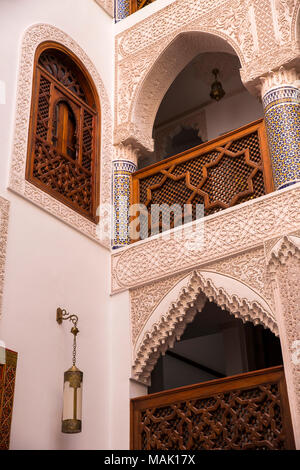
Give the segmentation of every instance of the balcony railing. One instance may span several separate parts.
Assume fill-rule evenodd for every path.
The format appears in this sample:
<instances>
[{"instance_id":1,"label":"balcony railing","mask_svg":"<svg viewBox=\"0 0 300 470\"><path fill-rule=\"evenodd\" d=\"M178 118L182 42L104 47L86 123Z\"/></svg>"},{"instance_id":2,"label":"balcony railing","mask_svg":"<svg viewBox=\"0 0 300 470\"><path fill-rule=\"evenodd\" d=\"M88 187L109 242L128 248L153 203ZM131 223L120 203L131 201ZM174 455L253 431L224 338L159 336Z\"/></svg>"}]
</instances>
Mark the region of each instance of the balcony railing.
<instances>
[{"instance_id":1,"label":"balcony railing","mask_svg":"<svg viewBox=\"0 0 300 470\"><path fill-rule=\"evenodd\" d=\"M143 204L147 209L148 215L148 234L154 234L181 224L183 216L189 211L188 221L193 220L199 217L197 209L202 206L203 211L202 215L207 216L222 210L264 195L273 191L273 184L270 159L268 151L264 121L261 119L205 143L135 172L132 176L132 195L131 204ZM168 214L170 221L168 226L164 226L164 212L174 204L181 207L182 218L178 221L177 213ZM156 216L156 227L153 226L153 212L157 209L160 204L158 220Z\"/></svg>"},{"instance_id":2,"label":"balcony railing","mask_svg":"<svg viewBox=\"0 0 300 470\"><path fill-rule=\"evenodd\" d=\"M156 0L130 0L130 14L131 14L139 10L145 6L146 6L154 2Z\"/></svg>"},{"instance_id":3,"label":"balcony railing","mask_svg":"<svg viewBox=\"0 0 300 470\"><path fill-rule=\"evenodd\" d=\"M154 2L156 0L115 0L115 13L116 21L118 21L132 14L146 6Z\"/></svg>"},{"instance_id":4,"label":"balcony railing","mask_svg":"<svg viewBox=\"0 0 300 470\"><path fill-rule=\"evenodd\" d=\"M152 451L157 450L264 450L290 450L295 448L283 367L281 366L262 370L165 391L131 400L131 449Z\"/></svg>"}]
</instances>

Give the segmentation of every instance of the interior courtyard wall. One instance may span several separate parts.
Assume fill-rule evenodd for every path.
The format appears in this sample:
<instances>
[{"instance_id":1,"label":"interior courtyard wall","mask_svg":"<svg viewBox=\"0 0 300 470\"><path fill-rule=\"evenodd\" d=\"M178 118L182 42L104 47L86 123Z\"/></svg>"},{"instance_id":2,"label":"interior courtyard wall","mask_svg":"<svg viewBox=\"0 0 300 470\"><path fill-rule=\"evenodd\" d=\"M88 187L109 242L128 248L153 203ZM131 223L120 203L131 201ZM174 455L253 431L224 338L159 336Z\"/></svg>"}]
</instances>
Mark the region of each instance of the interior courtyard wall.
<instances>
[{"instance_id":1,"label":"interior courtyard wall","mask_svg":"<svg viewBox=\"0 0 300 470\"><path fill-rule=\"evenodd\" d=\"M5 342L7 347L19 353L11 438L11 449L95 449L108 448L110 432L109 410L110 390L110 368L107 359L107 351L110 345L109 334L110 329L109 316L111 305L109 294L109 250L7 188L11 161L16 111L17 85L22 39L32 25L44 23L60 30L74 40L90 59L102 79L104 87L111 104L113 97L113 21L93 0L38 1L34 0L18 1L2 0L0 7L0 46L2 61L0 80L5 83L6 95L5 104L0 104L0 137L1 145L0 174L0 195L10 201L6 267L2 312L0 323L0 338ZM61 421L63 386L63 372L71 366L72 340L69 321L60 326L54 321L58 305L79 316L78 365L84 374L83 388L83 433L75 435L65 435L61 433Z\"/></svg>"},{"instance_id":2,"label":"interior courtyard wall","mask_svg":"<svg viewBox=\"0 0 300 470\"><path fill-rule=\"evenodd\" d=\"M143 386L131 385L128 380L130 365L130 347L126 338L129 330L129 301L128 292L122 292L109 299L109 252L97 244L37 207L6 190L7 185L13 133L18 62L22 35L30 25L40 22L52 24L69 34L85 51L94 63L104 83L109 99L113 102L113 66L112 21L92 0L84 3L80 0L48 1L50 8L45 8L46 1L30 0L24 2L4 0L1 4L1 35L5 38L0 42L3 74L0 78L6 82L6 105L0 105L1 171L0 182L1 194L11 202L7 261L2 319L0 325L1 333L10 347L20 352L17 380L15 411L12 432L12 448L124 448L128 447L129 414L124 410L130 396L144 392ZM60 418L63 371L69 367L71 350L68 326L58 327L55 321L55 313L58 303L79 314L82 335L79 339L79 357L78 364L84 372L85 399L83 434L76 436L64 436L60 434ZM186 3L181 0L157 0L153 4L118 24L115 29L118 34L138 25L132 36L139 30L138 22L149 17L154 12L167 5L170 9L173 4ZM144 53L136 54L137 63L129 59L131 70L142 71L130 84L135 86L143 77L149 63ZM281 49L276 64L283 62L288 55L287 48L296 39L288 36L285 42L283 33L279 30ZM256 40L256 47L268 33L262 24L262 34ZM292 13L296 2L288 1ZM234 12L230 10L228 14L228 25ZM146 66L134 67L144 59ZM99 44L104 44L103 52L99 53ZM118 81L120 97L123 88ZM260 8L259 2L254 2L256 9ZM119 397L120 405L114 406ZM28 422L33 423L28 430ZM108 350L111 355L108 361Z\"/></svg>"}]
</instances>

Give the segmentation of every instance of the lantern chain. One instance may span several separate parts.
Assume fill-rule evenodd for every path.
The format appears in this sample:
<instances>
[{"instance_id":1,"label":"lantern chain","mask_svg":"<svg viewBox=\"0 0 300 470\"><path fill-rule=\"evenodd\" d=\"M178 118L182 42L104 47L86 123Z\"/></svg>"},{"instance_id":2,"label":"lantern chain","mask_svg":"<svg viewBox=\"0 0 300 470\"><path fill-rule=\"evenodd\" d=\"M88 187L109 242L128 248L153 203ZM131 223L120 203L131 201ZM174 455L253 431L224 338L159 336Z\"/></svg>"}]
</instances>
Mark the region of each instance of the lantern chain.
<instances>
[{"instance_id":1,"label":"lantern chain","mask_svg":"<svg viewBox=\"0 0 300 470\"><path fill-rule=\"evenodd\" d=\"M67 311L64 309L57 308L57 320L59 324L64 320L68 320L72 322L73 323L73 327L71 328L71 332L73 335L73 346L72 361L74 367L76 363L77 344L76 339L76 338L79 331L77 327L78 317L77 315L69 315Z\"/></svg>"}]
</instances>

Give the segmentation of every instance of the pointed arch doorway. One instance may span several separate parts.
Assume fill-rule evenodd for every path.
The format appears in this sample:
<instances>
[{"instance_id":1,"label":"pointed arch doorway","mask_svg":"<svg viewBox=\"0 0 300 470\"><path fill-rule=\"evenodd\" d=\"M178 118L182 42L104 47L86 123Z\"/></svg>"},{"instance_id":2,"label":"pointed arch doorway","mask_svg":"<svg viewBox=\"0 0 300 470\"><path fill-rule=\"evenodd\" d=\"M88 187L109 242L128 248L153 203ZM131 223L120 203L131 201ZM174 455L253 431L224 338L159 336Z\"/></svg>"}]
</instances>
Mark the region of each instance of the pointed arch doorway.
<instances>
[{"instance_id":1,"label":"pointed arch doorway","mask_svg":"<svg viewBox=\"0 0 300 470\"><path fill-rule=\"evenodd\" d=\"M281 353L280 340L268 328L235 318L228 312L206 298L203 307L186 327L181 339L160 356L152 372L149 388L149 395L131 400L131 448L142 450L267 450L294 449L294 441Z\"/></svg>"}]
</instances>

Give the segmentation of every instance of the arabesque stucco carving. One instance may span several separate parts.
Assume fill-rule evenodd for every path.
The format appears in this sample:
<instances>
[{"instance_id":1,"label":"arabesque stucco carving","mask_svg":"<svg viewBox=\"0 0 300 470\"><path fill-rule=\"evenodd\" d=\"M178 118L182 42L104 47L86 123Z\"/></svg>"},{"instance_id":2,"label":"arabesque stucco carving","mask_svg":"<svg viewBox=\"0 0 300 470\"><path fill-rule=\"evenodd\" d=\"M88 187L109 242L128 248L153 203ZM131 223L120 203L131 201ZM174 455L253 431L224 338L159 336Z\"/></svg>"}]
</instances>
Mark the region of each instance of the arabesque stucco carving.
<instances>
[{"instance_id":1,"label":"arabesque stucco carving","mask_svg":"<svg viewBox=\"0 0 300 470\"><path fill-rule=\"evenodd\" d=\"M298 0L210 0L178 0L116 36L116 86L114 143L127 141L142 145L148 150L153 151L152 128L158 107L166 91L174 79L193 57L201 52L210 51L219 51L236 53L240 60L242 81L254 93L259 93L256 88L259 84L259 78L282 65L299 66L299 39L297 35L297 22L299 6Z\"/></svg>"}]
</instances>

